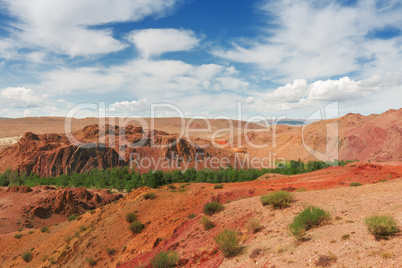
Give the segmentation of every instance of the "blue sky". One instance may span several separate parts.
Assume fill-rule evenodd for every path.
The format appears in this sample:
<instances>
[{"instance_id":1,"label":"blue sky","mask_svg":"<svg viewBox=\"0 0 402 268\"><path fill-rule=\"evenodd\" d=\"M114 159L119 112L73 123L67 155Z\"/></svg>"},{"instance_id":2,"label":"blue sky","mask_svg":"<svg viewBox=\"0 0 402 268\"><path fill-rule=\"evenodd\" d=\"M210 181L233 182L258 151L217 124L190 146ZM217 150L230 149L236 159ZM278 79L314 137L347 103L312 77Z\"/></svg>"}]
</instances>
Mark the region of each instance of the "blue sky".
<instances>
[{"instance_id":1,"label":"blue sky","mask_svg":"<svg viewBox=\"0 0 402 268\"><path fill-rule=\"evenodd\" d=\"M339 102L339 116L353 111L364 114L380 113L392 108L401 108L402 90L402 5L400 1L376 1L372 0L354 1L310 1L296 0L266 1L196 0L187 1L171 0L89 0L85 1L71 0L0 0L0 117L45 116L65 116L78 104L105 102L107 109L103 115L136 116L151 116L150 106L164 102L173 105L187 117L202 116L211 118L218 116L236 117L239 102L242 106L243 119L258 115L266 117L283 116L302 119L324 106L334 102ZM179 116L176 110L158 108L158 116ZM74 114L78 117L97 116L97 111L87 109Z\"/></svg>"}]
</instances>

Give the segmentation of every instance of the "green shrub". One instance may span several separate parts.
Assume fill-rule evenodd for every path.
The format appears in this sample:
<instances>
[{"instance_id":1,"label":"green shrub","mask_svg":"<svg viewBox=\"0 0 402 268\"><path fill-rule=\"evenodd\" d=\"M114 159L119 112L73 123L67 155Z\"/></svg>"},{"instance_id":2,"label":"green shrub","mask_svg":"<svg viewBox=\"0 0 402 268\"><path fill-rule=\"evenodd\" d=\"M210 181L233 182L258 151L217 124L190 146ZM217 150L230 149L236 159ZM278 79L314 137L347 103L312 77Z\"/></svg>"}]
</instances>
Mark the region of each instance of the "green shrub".
<instances>
[{"instance_id":1,"label":"green shrub","mask_svg":"<svg viewBox=\"0 0 402 268\"><path fill-rule=\"evenodd\" d=\"M145 227L146 226L139 221L134 221L130 224L129 229L135 234L137 234L142 232L142 231Z\"/></svg>"},{"instance_id":2,"label":"green shrub","mask_svg":"<svg viewBox=\"0 0 402 268\"><path fill-rule=\"evenodd\" d=\"M107 248L107 250L106 250L109 256L111 256L115 254L116 252L117 251L113 248Z\"/></svg>"},{"instance_id":3,"label":"green shrub","mask_svg":"<svg viewBox=\"0 0 402 268\"><path fill-rule=\"evenodd\" d=\"M388 180L386 179L382 179L384 180L380 180L379 182L386 182Z\"/></svg>"},{"instance_id":4,"label":"green shrub","mask_svg":"<svg viewBox=\"0 0 402 268\"><path fill-rule=\"evenodd\" d=\"M192 213L191 212L188 216L189 219L192 219L196 217L196 214Z\"/></svg>"},{"instance_id":5,"label":"green shrub","mask_svg":"<svg viewBox=\"0 0 402 268\"><path fill-rule=\"evenodd\" d=\"M376 239L386 238L389 236L394 235L401 231L398 227L394 218L390 216L384 215L375 215L365 219L365 224L367 225L369 232L370 232L374 235Z\"/></svg>"},{"instance_id":6,"label":"green shrub","mask_svg":"<svg viewBox=\"0 0 402 268\"><path fill-rule=\"evenodd\" d=\"M310 206L297 215L289 226L291 232L297 239L302 239L307 231L312 228L316 227L330 220L330 214L326 211L320 208Z\"/></svg>"},{"instance_id":7,"label":"green shrub","mask_svg":"<svg viewBox=\"0 0 402 268\"><path fill-rule=\"evenodd\" d=\"M288 192L284 191L279 191L263 196L261 196L261 202L264 206L268 205L272 205L274 209L281 209L289 206L292 201L294 200L292 194Z\"/></svg>"},{"instance_id":8,"label":"green shrub","mask_svg":"<svg viewBox=\"0 0 402 268\"><path fill-rule=\"evenodd\" d=\"M85 231L87 228L83 225L80 226L80 231Z\"/></svg>"},{"instance_id":9,"label":"green shrub","mask_svg":"<svg viewBox=\"0 0 402 268\"><path fill-rule=\"evenodd\" d=\"M47 232L48 234L50 232L48 228L50 227L47 226L45 226L43 227L39 230L43 233Z\"/></svg>"},{"instance_id":10,"label":"green shrub","mask_svg":"<svg viewBox=\"0 0 402 268\"><path fill-rule=\"evenodd\" d=\"M33 231L29 231L28 234L33 234L35 232Z\"/></svg>"},{"instance_id":11,"label":"green shrub","mask_svg":"<svg viewBox=\"0 0 402 268\"><path fill-rule=\"evenodd\" d=\"M19 239L24 236L23 235L23 234L16 234L14 237L18 239Z\"/></svg>"},{"instance_id":12,"label":"green shrub","mask_svg":"<svg viewBox=\"0 0 402 268\"><path fill-rule=\"evenodd\" d=\"M90 257L88 257L87 259L86 257L86 261L90 266L94 266L98 263L97 262L94 258Z\"/></svg>"},{"instance_id":13,"label":"green shrub","mask_svg":"<svg viewBox=\"0 0 402 268\"><path fill-rule=\"evenodd\" d=\"M172 190L175 190L177 188L173 185L171 184L167 186L169 187L168 188Z\"/></svg>"},{"instance_id":14,"label":"green shrub","mask_svg":"<svg viewBox=\"0 0 402 268\"><path fill-rule=\"evenodd\" d=\"M137 218L136 214L132 213L127 213L126 216L126 221L130 223L137 220Z\"/></svg>"},{"instance_id":15,"label":"green shrub","mask_svg":"<svg viewBox=\"0 0 402 268\"><path fill-rule=\"evenodd\" d=\"M22 259L26 262L28 263L29 262L32 260L33 256L32 252L28 251L26 252L22 255Z\"/></svg>"},{"instance_id":16,"label":"green shrub","mask_svg":"<svg viewBox=\"0 0 402 268\"><path fill-rule=\"evenodd\" d=\"M23 230L21 227L20 229L16 230L19 232Z\"/></svg>"},{"instance_id":17,"label":"green shrub","mask_svg":"<svg viewBox=\"0 0 402 268\"><path fill-rule=\"evenodd\" d=\"M151 260L152 267L161 268L165 268L176 267L179 260L179 257L177 253L173 251L163 251L159 253Z\"/></svg>"},{"instance_id":18,"label":"green shrub","mask_svg":"<svg viewBox=\"0 0 402 268\"><path fill-rule=\"evenodd\" d=\"M252 219L247 223L247 228L251 231L249 232L255 233L259 232L263 227L260 223L260 221L254 218Z\"/></svg>"},{"instance_id":19,"label":"green shrub","mask_svg":"<svg viewBox=\"0 0 402 268\"><path fill-rule=\"evenodd\" d=\"M214 188L215 189L221 189L225 186L222 184L217 184L219 185L215 185Z\"/></svg>"},{"instance_id":20,"label":"green shrub","mask_svg":"<svg viewBox=\"0 0 402 268\"><path fill-rule=\"evenodd\" d=\"M206 231L207 230L212 229L214 226L215 228L215 225L211 220L204 216L203 216L200 221Z\"/></svg>"},{"instance_id":21,"label":"green shrub","mask_svg":"<svg viewBox=\"0 0 402 268\"><path fill-rule=\"evenodd\" d=\"M145 200L150 199L155 199L156 197L157 196L153 193L148 193L144 195L144 199L147 199Z\"/></svg>"},{"instance_id":22,"label":"green shrub","mask_svg":"<svg viewBox=\"0 0 402 268\"><path fill-rule=\"evenodd\" d=\"M361 186L363 185L359 182L352 182L351 184L350 182L350 187L354 187Z\"/></svg>"},{"instance_id":23,"label":"green shrub","mask_svg":"<svg viewBox=\"0 0 402 268\"><path fill-rule=\"evenodd\" d=\"M218 202L212 201L214 202L212 202L205 204L203 210L205 214L210 216L218 212L223 210L224 208L224 206Z\"/></svg>"},{"instance_id":24,"label":"green shrub","mask_svg":"<svg viewBox=\"0 0 402 268\"><path fill-rule=\"evenodd\" d=\"M224 230L215 237L214 239L223 255L226 257L231 257L235 256L241 252L241 250L239 236L238 232L237 232L233 230Z\"/></svg>"},{"instance_id":25,"label":"green shrub","mask_svg":"<svg viewBox=\"0 0 402 268\"><path fill-rule=\"evenodd\" d=\"M72 215L68 217L68 221L70 222L77 219L77 216L76 215Z\"/></svg>"}]
</instances>

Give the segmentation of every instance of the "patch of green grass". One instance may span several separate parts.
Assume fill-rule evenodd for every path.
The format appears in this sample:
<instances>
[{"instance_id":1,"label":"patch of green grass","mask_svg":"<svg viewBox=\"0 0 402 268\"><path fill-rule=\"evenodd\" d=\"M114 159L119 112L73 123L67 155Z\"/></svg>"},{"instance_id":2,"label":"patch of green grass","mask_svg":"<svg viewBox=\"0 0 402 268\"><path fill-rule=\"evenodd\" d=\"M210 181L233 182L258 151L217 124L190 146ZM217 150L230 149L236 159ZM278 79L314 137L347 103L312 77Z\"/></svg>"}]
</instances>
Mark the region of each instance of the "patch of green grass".
<instances>
[{"instance_id":1,"label":"patch of green grass","mask_svg":"<svg viewBox=\"0 0 402 268\"><path fill-rule=\"evenodd\" d=\"M146 200L151 199L155 199L156 197L157 196L153 193L148 193L144 195L144 199Z\"/></svg>"},{"instance_id":2,"label":"patch of green grass","mask_svg":"<svg viewBox=\"0 0 402 268\"><path fill-rule=\"evenodd\" d=\"M21 228L17 230L18 232L23 231L23 229Z\"/></svg>"},{"instance_id":3,"label":"patch of green grass","mask_svg":"<svg viewBox=\"0 0 402 268\"><path fill-rule=\"evenodd\" d=\"M145 227L146 226L139 221L134 221L130 224L129 229L135 234L137 234L142 232L142 231Z\"/></svg>"},{"instance_id":4,"label":"patch of green grass","mask_svg":"<svg viewBox=\"0 0 402 268\"><path fill-rule=\"evenodd\" d=\"M239 233L233 230L229 230L225 229L214 238L215 241L218 246L219 249L225 257L232 257L238 255L241 251L239 235Z\"/></svg>"},{"instance_id":5,"label":"patch of green grass","mask_svg":"<svg viewBox=\"0 0 402 268\"><path fill-rule=\"evenodd\" d=\"M137 219L137 215L133 213L127 213L126 216L126 221L130 223L136 221Z\"/></svg>"},{"instance_id":6,"label":"patch of green grass","mask_svg":"<svg viewBox=\"0 0 402 268\"><path fill-rule=\"evenodd\" d=\"M68 221L70 222L76 220L77 218L77 216L76 215L72 215L68 217Z\"/></svg>"},{"instance_id":7,"label":"patch of green grass","mask_svg":"<svg viewBox=\"0 0 402 268\"><path fill-rule=\"evenodd\" d=\"M85 231L87 228L83 225L80 226L80 231Z\"/></svg>"},{"instance_id":8,"label":"patch of green grass","mask_svg":"<svg viewBox=\"0 0 402 268\"><path fill-rule=\"evenodd\" d=\"M29 231L28 234L33 234L35 232L33 231Z\"/></svg>"},{"instance_id":9,"label":"patch of green grass","mask_svg":"<svg viewBox=\"0 0 402 268\"><path fill-rule=\"evenodd\" d=\"M111 256L115 254L116 252L117 251L113 248L107 248L106 250L109 256Z\"/></svg>"},{"instance_id":10,"label":"patch of green grass","mask_svg":"<svg viewBox=\"0 0 402 268\"><path fill-rule=\"evenodd\" d=\"M365 219L365 223L368 228L369 232L373 234L374 235L376 239L385 239L400 232L400 230L398 227L394 218L390 216L386 215L373 215L375 216L368 217Z\"/></svg>"},{"instance_id":11,"label":"patch of green grass","mask_svg":"<svg viewBox=\"0 0 402 268\"><path fill-rule=\"evenodd\" d=\"M312 228L322 225L330 220L330 214L326 211L318 207L309 206L311 207L308 207L296 216L293 221L289 226L291 232L297 239L302 240L305 235L306 231Z\"/></svg>"},{"instance_id":12,"label":"patch of green grass","mask_svg":"<svg viewBox=\"0 0 402 268\"><path fill-rule=\"evenodd\" d=\"M263 196L260 197L261 202L264 206L269 205L276 209L280 209L288 207L293 200L294 200L292 194L288 192L284 191L279 191Z\"/></svg>"},{"instance_id":13,"label":"patch of green grass","mask_svg":"<svg viewBox=\"0 0 402 268\"><path fill-rule=\"evenodd\" d=\"M46 233L44 232L48 233L51 231L47 228L50 228L47 226L42 227L40 230L42 233Z\"/></svg>"},{"instance_id":14,"label":"patch of green grass","mask_svg":"<svg viewBox=\"0 0 402 268\"><path fill-rule=\"evenodd\" d=\"M216 226L215 225L215 224L208 218L204 216L203 216L200 221L206 231L207 230L211 229Z\"/></svg>"},{"instance_id":15,"label":"patch of green grass","mask_svg":"<svg viewBox=\"0 0 402 268\"><path fill-rule=\"evenodd\" d=\"M29 251L25 252L22 256L22 259L27 263L31 261L33 257L33 255L31 251Z\"/></svg>"},{"instance_id":16,"label":"patch of green grass","mask_svg":"<svg viewBox=\"0 0 402 268\"><path fill-rule=\"evenodd\" d=\"M196 217L196 214L192 213L191 212L188 216L189 219L192 219Z\"/></svg>"},{"instance_id":17,"label":"patch of green grass","mask_svg":"<svg viewBox=\"0 0 402 268\"><path fill-rule=\"evenodd\" d=\"M380 180L379 182L386 182L388 180L386 179L382 179L384 180Z\"/></svg>"},{"instance_id":18,"label":"patch of green grass","mask_svg":"<svg viewBox=\"0 0 402 268\"><path fill-rule=\"evenodd\" d=\"M22 238L23 236L23 234L16 234L14 237L18 239Z\"/></svg>"},{"instance_id":19,"label":"patch of green grass","mask_svg":"<svg viewBox=\"0 0 402 268\"><path fill-rule=\"evenodd\" d=\"M215 189L221 189L225 186L222 184L217 184L219 185L215 185L214 188Z\"/></svg>"},{"instance_id":20,"label":"patch of green grass","mask_svg":"<svg viewBox=\"0 0 402 268\"><path fill-rule=\"evenodd\" d=\"M205 214L210 216L218 212L223 210L224 208L224 207L221 203L214 201L209 203L208 203L204 205L203 211Z\"/></svg>"},{"instance_id":21,"label":"patch of green grass","mask_svg":"<svg viewBox=\"0 0 402 268\"><path fill-rule=\"evenodd\" d=\"M352 182L352 184L351 182L349 186L352 187L362 186L363 185L359 182Z\"/></svg>"},{"instance_id":22,"label":"patch of green grass","mask_svg":"<svg viewBox=\"0 0 402 268\"><path fill-rule=\"evenodd\" d=\"M179 260L179 256L176 252L172 251L163 251L159 253L151 260L152 267L161 268L163 268L176 267Z\"/></svg>"},{"instance_id":23,"label":"patch of green grass","mask_svg":"<svg viewBox=\"0 0 402 268\"><path fill-rule=\"evenodd\" d=\"M296 192L305 192L308 190L305 188L299 188L294 191Z\"/></svg>"}]
</instances>

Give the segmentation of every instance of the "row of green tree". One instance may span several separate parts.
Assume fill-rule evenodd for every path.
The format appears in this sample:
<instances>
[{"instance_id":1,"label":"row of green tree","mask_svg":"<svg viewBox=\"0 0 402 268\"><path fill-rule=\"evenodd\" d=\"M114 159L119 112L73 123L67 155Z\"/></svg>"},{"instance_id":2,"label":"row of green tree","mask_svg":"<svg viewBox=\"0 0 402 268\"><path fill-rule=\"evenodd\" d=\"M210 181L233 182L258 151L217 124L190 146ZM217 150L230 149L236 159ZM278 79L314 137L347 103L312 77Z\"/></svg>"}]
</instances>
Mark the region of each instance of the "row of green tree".
<instances>
[{"instance_id":1,"label":"row of green tree","mask_svg":"<svg viewBox=\"0 0 402 268\"><path fill-rule=\"evenodd\" d=\"M131 170L127 167L119 168L121 167L106 169L93 169L88 172L81 173L65 174L55 177L40 177L34 173L29 174L23 173L19 174L10 170L0 173L0 186L19 186L24 185L32 187L38 185L54 185L58 187L68 187L105 188L112 188L129 191L144 186L155 188L164 185L175 183L201 182L212 183L241 182L254 180L266 173L276 173L286 175L292 175L309 172L335 165L344 165L348 162L342 161L331 162L313 161L306 163L291 160L288 165L280 166L274 169L234 169L230 167L213 170L208 169L198 170L191 168L184 171L180 170L167 171L151 170L142 174Z\"/></svg>"}]
</instances>

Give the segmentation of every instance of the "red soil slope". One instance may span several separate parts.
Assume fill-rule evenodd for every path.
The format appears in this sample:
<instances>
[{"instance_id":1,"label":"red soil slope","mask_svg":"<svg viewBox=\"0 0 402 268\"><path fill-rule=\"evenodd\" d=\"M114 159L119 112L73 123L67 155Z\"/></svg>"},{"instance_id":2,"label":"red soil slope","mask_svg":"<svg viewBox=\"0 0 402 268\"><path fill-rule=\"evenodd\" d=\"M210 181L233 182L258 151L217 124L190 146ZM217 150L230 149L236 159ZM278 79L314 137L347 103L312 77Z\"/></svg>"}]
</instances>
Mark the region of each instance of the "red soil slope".
<instances>
[{"instance_id":1,"label":"red soil slope","mask_svg":"<svg viewBox=\"0 0 402 268\"><path fill-rule=\"evenodd\" d=\"M386 212L398 216L398 221L402 223L401 206L402 202L400 198L402 167L401 162L394 165L367 163L353 163L345 167L334 167L306 174L287 176L268 174L256 181L248 182L224 184L223 189L215 189L212 184L176 184L177 190L171 190L167 185L159 189L141 188L132 192L117 202L95 210L95 214L85 213L79 221L65 222L49 227L49 233L42 233L35 229L32 235L27 233L32 229L25 229L19 233L25 235L19 239L13 238L17 232L0 235L0 262L7 267L12 265L25 266L21 256L25 251L32 250L33 258L29 265L33 267L49 267L53 265L64 267L85 267L87 258L91 257L98 262L96 267L135 267L149 264L149 260L162 250L174 250L179 253L182 264L186 267L264 267L291 265L291 261L304 266L321 254L328 255L328 248L337 255L340 262L347 266L379 266L383 260L375 255L369 256L370 252L377 250L390 251L395 257L385 260L389 267L398 260L401 242L400 238L393 239L379 247L364 226L363 220L366 215L377 212ZM333 225L312 231L313 239L300 246L294 246L293 239L288 233L286 227L306 203L319 205L331 211L333 217L338 216L342 220L335 220ZM212 238L223 228L232 228L242 233L241 243L246 246L244 251L240 256L233 259L225 259L218 250ZM308 192L295 193L297 202L285 211L275 211L261 205L257 196L279 189L293 190L304 187ZM213 200L217 200L225 204L225 210L211 217L217 227L205 232L199 222L204 204ZM135 212L145 228L140 234L134 235L129 231L125 216L128 212ZM249 220L255 217L261 219L264 226L263 232L254 235L248 232L246 225ZM339 239L344 232L353 233L349 245ZM149 192L155 193L156 199L145 200L143 195ZM365 186L352 188L347 186L352 182L361 182ZM106 248L115 248L116 254L109 256ZM351 254L355 250L359 250L360 262ZM262 251L251 256L251 251L259 247ZM194 219L187 218L190 213L197 214ZM385 178L388 182L377 183Z\"/></svg>"}]
</instances>

